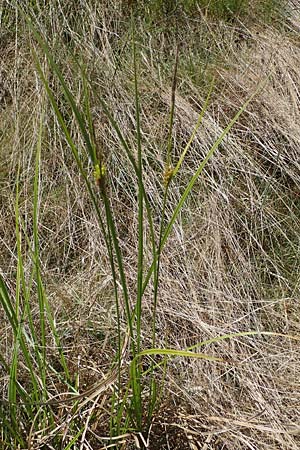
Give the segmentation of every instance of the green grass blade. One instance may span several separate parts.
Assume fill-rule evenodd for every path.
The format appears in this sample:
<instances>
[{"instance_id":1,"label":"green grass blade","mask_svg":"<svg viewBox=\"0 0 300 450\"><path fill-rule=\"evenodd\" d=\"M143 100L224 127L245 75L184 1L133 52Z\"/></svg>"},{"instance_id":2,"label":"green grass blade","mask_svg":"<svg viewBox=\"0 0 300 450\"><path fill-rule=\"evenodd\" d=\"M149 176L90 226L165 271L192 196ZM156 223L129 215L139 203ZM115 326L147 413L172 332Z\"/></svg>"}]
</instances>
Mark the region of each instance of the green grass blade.
<instances>
[{"instance_id":1,"label":"green grass blade","mask_svg":"<svg viewBox=\"0 0 300 450\"><path fill-rule=\"evenodd\" d=\"M75 435L70 441L64 449L65 450L72 450L74 443L75 445L79 438L82 434L84 432L85 426L83 426Z\"/></svg>"},{"instance_id":2,"label":"green grass blade","mask_svg":"<svg viewBox=\"0 0 300 450\"><path fill-rule=\"evenodd\" d=\"M17 334L18 321L14 307L12 303L5 284L1 274L0 275L0 302L3 308L13 330L15 335Z\"/></svg>"},{"instance_id":3,"label":"green grass blade","mask_svg":"<svg viewBox=\"0 0 300 450\"><path fill-rule=\"evenodd\" d=\"M203 341L188 348L189 351L204 346L214 343L220 342L224 340L231 339L238 337L253 336L275 336L287 338L294 340L300 340L300 336L268 331L245 331L247 332L242 332L232 333L220 336Z\"/></svg>"},{"instance_id":4,"label":"green grass blade","mask_svg":"<svg viewBox=\"0 0 300 450\"><path fill-rule=\"evenodd\" d=\"M171 162L172 140L173 126L174 122L175 104L175 100L177 80L178 59L179 57L179 46L177 45L176 53L175 57L175 61L173 77L171 93L171 106L169 124L169 129L167 143L167 151L166 160L165 173L167 177L168 172L170 169L172 164ZM168 184L169 180L170 179L166 179L166 184Z\"/></svg>"},{"instance_id":5,"label":"green grass blade","mask_svg":"<svg viewBox=\"0 0 300 450\"><path fill-rule=\"evenodd\" d=\"M192 350L215 343L221 342L224 340L236 338L240 337L253 336L275 336L282 337L298 341L300 341L300 336L268 331L248 331L244 332L239 332L227 334L220 336L215 337L201 342L187 348L182 351L190 353ZM162 366L166 362L162 361L162 362L155 364L153 368L148 369L141 375L145 376L149 374L152 370ZM149 356L153 352L153 354L159 354L155 352L160 350L158 349L150 349L140 353L140 355L145 352L147 352ZM226 360L227 363L231 361Z\"/></svg>"},{"instance_id":6,"label":"green grass blade","mask_svg":"<svg viewBox=\"0 0 300 450\"><path fill-rule=\"evenodd\" d=\"M124 297L125 302L125 306L127 318L127 322L129 326L130 335L132 339L133 353L135 354L134 332L133 329L133 318L127 284L126 276L123 263L123 260L118 238L117 231L113 215L112 210L110 206L109 199L104 191L102 194L105 206L106 215L108 226L116 255L120 276Z\"/></svg>"},{"instance_id":7,"label":"green grass blade","mask_svg":"<svg viewBox=\"0 0 300 450\"><path fill-rule=\"evenodd\" d=\"M138 86L137 61L136 47L133 22L132 23L133 58L134 60L134 79L135 101L136 126L137 144L137 148L138 184L138 250L137 273L137 295L135 308L136 322L136 350L139 354L141 343L141 327L142 309L143 287L143 271L144 257L143 253L144 249L144 216L143 177L142 154L141 132L140 115L140 110ZM136 367L138 371L135 375L135 379L132 384L133 392L135 421L138 429L141 430L142 426L142 390L139 366Z\"/></svg>"},{"instance_id":8,"label":"green grass blade","mask_svg":"<svg viewBox=\"0 0 300 450\"><path fill-rule=\"evenodd\" d=\"M140 111L138 85L137 64L137 59L135 37L133 31L133 44L134 66L134 77L135 99L136 123L137 144L138 156L138 256L137 279L137 288L136 315L136 327L137 353L140 349L141 321L142 311L143 283L143 265L144 237L143 232L144 228L143 224L144 220L144 215L143 211L144 207L143 186L143 177L142 154L141 132L140 117Z\"/></svg>"},{"instance_id":9,"label":"green grass blade","mask_svg":"<svg viewBox=\"0 0 300 450\"><path fill-rule=\"evenodd\" d=\"M228 134L241 115L245 110L249 104L253 99L261 90L266 84L266 80L263 80L258 86L254 93L250 96L233 118L220 135L211 148L199 166L195 173L192 177L180 199L165 230L164 235L162 239L162 246L164 246L168 238L174 224L182 207L190 193L194 185L208 162L224 139Z\"/></svg>"},{"instance_id":10,"label":"green grass blade","mask_svg":"<svg viewBox=\"0 0 300 450\"><path fill-rule=\"evenodd\" d=\"M161 355L165 355L175 357L188 357L201 359L205 359L210 361L214 361L223 362L225 361L221 358L216 357L208 355L201 353L196 353L191 351L185 350L181 350L162 348L163 349L157 348L151 348L153 349L149 349L141 351L136 357L137 358L144 356Z\"/></svg>"},{"instance_id":11,"label":"green grass blade","mask_svg":"<svg viewBox=\"0 0 300 450\"><path fill-rule=\"evenodd\" d=\"M43 114L41 114L38 136L36 151L34 183L33 198L33 237L34 247L33 251L36 281L39 307L40 333L40 349L36 351L37 356L41 354L41 359L39 359L39 368L42 385L45 391L46 379L46 334L45 313L44 298L40 271L39 248L38 226L39 220L39 214L38 216L40 197L40 166L43 125Z\"/></svg>"},{"instance_id":12,"label":"green grass blade","mask_svg":"<svg viewBox=\"0 0 300 450\"><path fill-rule=\"evenodd\" d=\"M206 98L203 106L199 115L197 122L189 140L184 149L179 159L175 168L172 173L172 179L175 177L181 167L181 166L188 151L195 138L198 131L202 123L204 115L208 107L210 98L211 96L214 85L214 78L213 78Z\"/></svg>"}]
</instances>

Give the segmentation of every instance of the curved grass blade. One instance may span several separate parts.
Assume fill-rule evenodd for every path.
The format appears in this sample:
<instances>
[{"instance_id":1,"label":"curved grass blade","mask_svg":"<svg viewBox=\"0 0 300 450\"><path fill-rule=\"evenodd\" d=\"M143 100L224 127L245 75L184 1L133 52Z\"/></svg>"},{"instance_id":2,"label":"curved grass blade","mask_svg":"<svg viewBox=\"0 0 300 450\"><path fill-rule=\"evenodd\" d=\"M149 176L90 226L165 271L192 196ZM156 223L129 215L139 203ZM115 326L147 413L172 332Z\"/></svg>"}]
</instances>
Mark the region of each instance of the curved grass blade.
<instances>
[{"instance_id":1,"label":"curved grass blade","mask_svg":"<svg viewBox=\"0 0 300 450\"><path fill-rule=\"evenodd\" d=\"M193 142L200 127L202 123L204 115L207 110L209 103L210 98L213 90L215 80L213 78L207 95L203 106L200 113L196 124L190 138L183 151L177 163L177 164L172 173L172 179L174 178L180 169L186 155L190 147Z\"/></svg>"}]
</instances>

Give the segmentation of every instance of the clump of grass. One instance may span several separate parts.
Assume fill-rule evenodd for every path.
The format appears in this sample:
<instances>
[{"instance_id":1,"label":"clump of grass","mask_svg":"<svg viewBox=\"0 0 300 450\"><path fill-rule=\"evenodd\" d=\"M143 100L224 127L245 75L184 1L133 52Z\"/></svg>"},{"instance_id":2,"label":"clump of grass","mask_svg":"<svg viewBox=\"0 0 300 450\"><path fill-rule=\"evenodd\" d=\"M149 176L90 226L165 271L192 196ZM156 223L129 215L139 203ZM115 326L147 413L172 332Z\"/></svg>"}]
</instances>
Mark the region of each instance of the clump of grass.
<instances>
[{"instance_id":1,"label":"clump of grass","mask_svg":"<svg viewBox=\"0 0 300 450\"><path fill-rule=\"evenodd\" d=\"M96 145L90 99L90 84L85 70L80 66L84 88L84 99L83 108L79 108L75 99L51 53L50 48L35 28L31 29L44 52L51 70L56 77L66 101L75 119L85 145L85 149L93 168L94 184L83 164L76 142L70 132L53 93L44 70L35 54L35 58L38 72L45 88L47 96L70 147L95 209L99 225L105 240L111 267L117 316L117 355L115 363L116 368L108 379L108 385L117 382L112 398L110 426L110 434L112 439L131 429L135 434L140 446L145 446L157 403L162 394L161 389L157 386L155 373L160 364L151 361L150 370L144 371L141 363L144 356L160 355L164 357L166 370L166 357L183 356L220 362L219 358L188 350L179 350L155 347L156 314L160 273L160 263L161 255L177 218L187 198L207 163L247 106L255 94L251 96L230 122L213 145L188 183L171 215L171 219L166 218L165 211L168 204L168 191L170 186L180 169L201 124L209 101L210 91L194 130L178 161L174 164L172 160L172 133L175 107L176 74L175 70L172 92L168 142L164 175L164 189L158 237L155 236L151 206L143 181L144 175L138 82L138 66L135 40L133 34L134 76L134 90L136 120L137 158L128 144L112 114L101 97L97 98L111 126L115 132L128 158L137 180L138 214L138 240L135 300L130 299L125 265L108 188L110 180L104 156ZM24 447L25 441L17 423L16 400L20 394L28 419L36 407L39 415L34 417L31 429L48 426L49 420L54 424L54 417L47 415L41 406L55 404L48 400L47 379L46 330L46 321L48 322L57 348L61 348L53 317L45 295L40 268L38 226L39 182L41 139L43 128L43 115L41 115L40 129L37 144L33 210L33 260L39 306L39 318L40 328L38 332L34 328L28 292L24 309L19 311L19 293L15 304L9 296L3 281L1 300L15 333L15 347L13 361L11 366L8 404L13 405L10 412L13 428L18 429L15 443ZM141 342L144 292L153 276L152 349L142 349ZM18 391L18 371L19 347L29 366L34 390L29 389L29 393ZM128 385L125 389L122 385L123 370L122 365L124 351L128 338L131 357ZM152 247L152 262L147 269L144 258L145 232L145 218ZM21 247L19 243L18 252L18 293L21 286L26 293ZM29 351L24 340L23 324L27 316L34 347L33 356ZM124 338L121 329L121 297L124 302L128 337ZM64 354L60 352L64 383L69 384L70 378ZM20 236L18 207L16 211L17 236ZM88 401L103 390L98 388L91 396L87 394ZM39 382L33 367L36 362L39 373ZM79 431L71 442L75 442L81 433ZM150 373L150 381L147 381L146 373ZM11 432L8 427L7 441ZM4 413L3 420L7 423ZM120 292L119 282L122 288Z\"/></svg>"},{"instance_id":2,"label":"clump of grass","mask_svg":"<svg viewBox=\"0 0 300 450\"><path fill-rule=\"evenodd\" d=\"M34 232L22 221L15 235L23 237L28 252L18 251L19 272L31 273L24 286L29 312L24 314L23 303L16 308L14 293L3 283L1 297L14 334L13 357L1 355L5 371L8 375L10 403L3 408L4 438L5 446L48 445L72 448L84 447L87 436L92 447L100 444L92 433L98 427L98 441L121 447L135 438L139 447L146 446L152 422L160 413L159 408L168 382L172 387L172 401L177 404L176 395L183 397L190 408L207 408L205 416L198 416L193 423L201 437L203 418L213 427L223 418L222 407L239 415L238 408L254 412L252 399L267 408L264 383L261 390L256 380L269 376L269 386L273 386L271 366L267 364L269 375L259 369L268 352L285 361L288 369L293 365L287 362L284 348L265 341L263 336L254 343L241 330L219 339L206 337L224 334L229 329L262 329L275 326L260 315L260 311L272 311L259 298L250 254L255 252L253 241L260 246L260 234L266 234L270 220L275 221L275 208L268 214L264 229L259 228L245 198L245 191L255 205L257 186L263 194L265 206L271 207L272 176L262 177L262 169L252 178L253 168L245 170L249 162L232 128L224 142L212 140L213 130L222 138L227 134L230 113L223 122L226 134L203 106L201 115L177 93L177 107L170 115L162 141L164 152L148 167L149 146L153 143L142 127L148 125L148 116L143 111L138 79L139 52L132 52L133 68L127 70L134 80L130 85L130 97L121 97L111 112L107 105L108 94L98 96L97 80L82 63L76 65L71 57L69 67L62 70L62 58L56 58L57 46L49 49L45 41L35 34L40 45L35 62L47 93L36 127L38 138L34 143L35 168L31 190ZM43 206L44 164L51 162L49 147L41 165L41 135L47 145L49 129L53 124L63 131L62 145L72 149L76 167L68 179L77 183L78 196L85 199L85 208L92 203L98 221L93 221L84 208L84 220L92 235L97 254L86 267L82 290L73 306L74 320L57 321L55 309L48 312L43 275L46 237L40 234L45 216ZM97 314L85 310L95 337L90 346L102 350L96 341L110 342L104 381L99 371L103 364L100 356L93 355L100 379L94 388L85 390L82 381L82 370L75 364L65 336L76 336L76 326L84 327L86 318L77 319L83 310L82 304L89 303L90 287L104 291L100 300L94 295L99 304L113 295L112 314L114 323L107 336L102 336ZM270 439L263 421L251 430L227 433L225 439L242 449L248 439L253 443L255 433L264 432L264 440ZM129 192L138 242L127 240L125 211L119 207L118 196ZM93 270L102 273L106 253L109 259L111 279L108 289L88 280ZM94 124L95 104L107 137L106 150L97 141L97 129ZM262 268L270 279L274 267L279 268L275 258L271 258L274 240L266 248L269 268L262 261ZM225 354L230 364L226 366L205 361L194 343L202 341L203 354L219 359ZM22 169L16 196L16 218L22 215ZM29 377L23 369L23 353L28 351L33 367ZM174 80L173 87L161 96L166 105L175 96ZM239 110L239 104L229 104L235 97L231 92L226 105L232 111ZM52 397L63 391L70 395L57 404ZM188 357L189 364L175 363L172 356ZM24 319L22 324L13 320L15 308ZM47 107L47 122L42 119L49 99L54 115ZM74 251L74 268L83 276ZM235 393L245 399L245 390L249 395L249 401L236 400ZM85 397L73 397L80 385ZM72 420L65 426L68 410L72 411ZM21 342L29 335L28 350ZM218 142L219 148L212 161L207 158L216 150ZM151 184L148 180L156 175L159 182ZM72 284L71 300L78 294ZM88 370L94 370L88 353ZM198 401L207 395L205 406ZM278 300L279 312L285 303ZM32 388L35 379L40 389ZM229 174L228 164L235 168ZM280 281L281 276L278 271L275 278ZM275 329L282 330L281 321ZM45 369L43 361L51 362ZM124 101L123 117L120 104ZM85 181L88 195L82 187ZM294 243L290 250L298 250ZM176 226L181 215L181 226ZM296 352L291 343L290 352ZM59 293L57 302L64 297ZM164 283L165 291L158 287ZM17 408L14 399L20 400Z\"/></svg>"}]
</instances>

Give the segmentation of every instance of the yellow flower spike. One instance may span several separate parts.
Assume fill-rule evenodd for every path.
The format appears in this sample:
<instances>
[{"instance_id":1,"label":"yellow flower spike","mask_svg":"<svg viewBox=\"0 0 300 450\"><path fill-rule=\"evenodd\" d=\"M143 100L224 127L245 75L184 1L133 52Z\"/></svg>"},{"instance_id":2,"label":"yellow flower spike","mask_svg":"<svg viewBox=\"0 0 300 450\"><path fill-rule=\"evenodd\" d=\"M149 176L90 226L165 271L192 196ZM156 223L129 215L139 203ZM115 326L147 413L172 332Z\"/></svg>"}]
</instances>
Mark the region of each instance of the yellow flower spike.
<instances>
[{"instance_id":1,"label":"yellow flower spike","mask_svg":"<svg viewBox=\"0 0 300 450\"><path fill-rule=\"evenodd\" d=\"M101 165L97 163L96 165L95 163L93 175L95 180L96 184L99 185L101 180L105 175L106 173L106 169L103 163Z\"/></svg>"},{"instance_id":2,"label":"yellow flower spike","mask_svg":"<svg viewBox=\"0 0 300 450\"><path fill-rule=\"evenodd\" d=\"M169 184L172 178L174 173L174 169L170 166L167 166L164 172L163 179L163 181L166 188Z\"/></svg>"}]
</instances>

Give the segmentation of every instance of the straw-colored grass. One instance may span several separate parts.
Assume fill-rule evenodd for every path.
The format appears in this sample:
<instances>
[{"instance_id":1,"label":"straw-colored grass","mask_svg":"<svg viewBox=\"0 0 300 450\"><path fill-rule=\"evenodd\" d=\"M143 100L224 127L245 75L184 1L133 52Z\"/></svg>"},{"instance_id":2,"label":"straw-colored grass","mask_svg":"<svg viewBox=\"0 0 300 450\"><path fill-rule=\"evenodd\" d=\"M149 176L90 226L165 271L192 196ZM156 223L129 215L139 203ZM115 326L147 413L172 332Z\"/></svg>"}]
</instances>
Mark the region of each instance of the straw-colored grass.
<instances>
[{"instance_id":1,"label":"straw-colored grass","mask_svg":"<svg viewBox=\"0 0 300 450\"><path fill-rule=\"evenodd\" d=\"M63 449L138 448L161 449L292 450L300 447L299 342L291 337L299 337L300 251L299 89L300 81L299 15L296 3L289 3L290 17L282 19L277 11L273 24L255 10L226 22L204 9L181 10L179 15L153 15L152 20L140 13L135 16L136 63L139 95L135 93L131 22L127 2L82 2L82 9L75 9L72 1L36 2L31 9L33 29L12 2L1 0L0 5L0 265L2 306L9 297L16 312L16 321L0 307L0 448ZM137 278L139 233L138 180L117 134L99 101L104 100L138 162L136 99L140 105L140 141L144 165L143 182L153 214L153 229L159 235L163 197L176 49L180 43L171 155L174 168L193 132L214 77L214 87L200 127L169 190L164 223L168 223L190 179L227 125L267 76L269 80L251 102L209 160L179 213L161 254L155 328L155 347L163 349L159 355L142 356L141 366L132 364L131 338L126 337L119 374L112 368L129 327L124 296L120 295L117 311L111 262L93 203L45 89L48 85L78 152L78 157L93 187L95 167L86 154L87 144L43 43L48 43L51 54L81 111L90 112L95 130L95 141L105 161L107 179L106 192L115 220L131 306L139 295ZM153 279L143 294L137 352L153 348ZM137 404L131 401L138 389L129 380L143 374L142 405L146 405L153 394L152 373L161 392L149 425L145 410L140 420L133 411ZM154 257L144 203L143 256L144 278ZM163 350L171 348L175 351L188 350L223 359L223 363L181 356L164 359ZM43 405L36 403L67 399L74 393L83 393L96 384L99 391L71 402ZM234 333L241 335L193 348L198 343ZM242 335L249 331L277 333L281 335ZM85 68L86 82L76 63ZM104 220L103 199L98 202ZM90 110L85 102L90 93ZM24 312L24 326L18 322ZM123 289L117 276L119 292Z\"/></svg>"}]
</instances>

